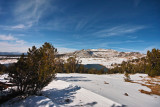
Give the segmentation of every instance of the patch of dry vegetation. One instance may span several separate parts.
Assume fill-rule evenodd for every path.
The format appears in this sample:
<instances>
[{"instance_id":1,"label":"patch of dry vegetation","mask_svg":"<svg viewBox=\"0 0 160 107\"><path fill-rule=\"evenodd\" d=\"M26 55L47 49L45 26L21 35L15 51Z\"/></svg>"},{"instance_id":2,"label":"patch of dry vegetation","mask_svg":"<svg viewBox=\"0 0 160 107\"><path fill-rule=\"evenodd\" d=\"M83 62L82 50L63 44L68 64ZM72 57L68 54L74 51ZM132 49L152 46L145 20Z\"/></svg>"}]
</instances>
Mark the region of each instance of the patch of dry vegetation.
<instances>
[{"instance_id":1,"label":"patch of dry vegetation","mask_svg":"<svg viewBox=\"0 0 160 107\"><path fill-rule=\"evenodd\" d=\"M151 89L150 93L149 91L142 90L144 89L138 90L142 93L143 93L151 95L151 94L158 95L160 96L160 85L156 84L155 85L151 84L153 85L148 85L142 84L142 85L147 87Z\"/></svg>"},{"instance_id":2,"label":"patch of dry vegetation","mask_svg":"<svg viewBox=\"0 0 160 107\"><path fill-rule=\"evenodd\" d=\"M145 83L134 82L136 81L131 81L129 82L133 83L142 84L140 85L145 86L151 89L151 91L147 91L142 89L138 90L142 93L150 95L154 94L155 95L159 95L160 97L160 84L157 83L160 83L160 76L155 76L157 77L147 77L147 79L145 79L139 80Z\"/></svg>"}]
</instances>

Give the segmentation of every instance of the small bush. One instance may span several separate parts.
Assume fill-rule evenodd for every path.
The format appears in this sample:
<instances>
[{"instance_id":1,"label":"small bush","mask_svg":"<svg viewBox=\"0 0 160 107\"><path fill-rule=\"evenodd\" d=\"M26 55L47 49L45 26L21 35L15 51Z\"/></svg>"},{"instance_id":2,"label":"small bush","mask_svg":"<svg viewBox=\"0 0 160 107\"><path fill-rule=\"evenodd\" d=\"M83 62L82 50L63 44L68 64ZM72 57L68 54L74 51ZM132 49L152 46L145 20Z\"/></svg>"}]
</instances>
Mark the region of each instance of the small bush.
<instances>
[{"instance_id":1,"label":"small bush","mask_svg":"<svg viewBox=\"0 0 160 107\"><path fill-rule=\"evenodd\" d=\"M130 76L127 72L123 75L126 76L124 78L125 82L130 82L131 80Z\"/></svg>"}]
</instances>

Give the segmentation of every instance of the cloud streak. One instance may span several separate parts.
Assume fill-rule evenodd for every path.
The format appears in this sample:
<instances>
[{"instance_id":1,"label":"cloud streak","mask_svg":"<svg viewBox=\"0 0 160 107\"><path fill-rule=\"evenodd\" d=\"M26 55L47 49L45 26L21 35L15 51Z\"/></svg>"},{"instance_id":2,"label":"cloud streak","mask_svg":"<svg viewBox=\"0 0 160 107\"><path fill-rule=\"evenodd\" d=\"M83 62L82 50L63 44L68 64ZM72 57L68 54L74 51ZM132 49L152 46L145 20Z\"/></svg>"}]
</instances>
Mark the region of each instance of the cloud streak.
<instances>
[{"instance_id":1,"label":"cloud streak","mask_svg":"<svg viewBox=\"0 0 160 107\"><path fill-rule=\"evenodd\" d=\"M147 27L143 26L134 26L124 25L120 25L122 26L117 26L110 28L101 30L97 32L94 33L100 37L109 37L116 36L120 36L132 33L136 32L145 28Z\"/></svg>"},{"instance_id":2,"label":"cloud streak","mask_svg":"<svg viewBox=\"0 0 160 107\"><path fill-rule=\"evenodd\" d=\"M12 40L16 40L16 38L10 35L0 35L0 40L10 40L8 41Z\"/></svg>"},{"instance_id":3,"label":"cloud streak","mask_svg":"<svg viewBox=\"0 0 160 107\"><path fill-rule=\"evenodd\" d=\"M63 54L64 53L73 52L77 50L77 49L68 48L60 47L55 47L58 49L58 53Z\"/></svg>"},{"instance_id":4,"label":"cloud streak","mask_svg":"<svg viewBox=\"0 0 160 107\"><path fill-rule=\"evenodd\" d=\"M39 21L44 15L45 14L49 13L49 12L54 10L54 9L50 7L52 7L50 3L51 0L28 0L24 3L25 2L21 0L17 2L14 11L13 9L14 18L17 22L22 23L22 24L14 26L13 28L23 28L27 27L28 28L34 26L34 25L39 23Z\"/></svg>"},{"instance_id":5,"label":"cloud streak","mask_svg":"<svg viewBox=\"0 0 160 107\"><path fill-rule=\"evenodd\" d=\"M25 52L23 53L27 52L28 48L32 47L31 46L24 44L14 43L4 42L0 42L0 46L2 46L0 48L1 52Z\"/></svg>"},{"instance_id":6,"label":"cloud streak","mask_svg":"<svg viewBox=\"0 0 160 107\"><path fill-rule=\"evenodd\" d=\"M14 42L19 44L23 44L27 43L23 40L21 40L15 37L10 34L8 35L0 35L0 40L3 41L7 41Z\"/></svg>"}]
</instances>

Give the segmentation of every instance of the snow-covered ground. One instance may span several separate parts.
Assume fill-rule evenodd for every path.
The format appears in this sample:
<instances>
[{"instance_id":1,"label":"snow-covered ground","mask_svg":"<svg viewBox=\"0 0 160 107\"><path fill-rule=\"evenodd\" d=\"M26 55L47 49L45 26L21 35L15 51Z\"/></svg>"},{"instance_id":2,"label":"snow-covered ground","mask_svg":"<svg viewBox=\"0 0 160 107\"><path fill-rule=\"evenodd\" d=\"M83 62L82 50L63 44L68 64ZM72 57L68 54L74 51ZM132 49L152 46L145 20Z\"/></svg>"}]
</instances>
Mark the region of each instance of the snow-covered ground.
<instances>
[{"instance_id":1,"label":"snow-covered ground","mask_svg":"<svg viewBox=\"0 0 160 107\"><path fill-rule=\"evenodd\" d=\"M2 59L4 60L0 60L0 64L10 64L18 62L17 61L17 59Z\"/></svg>"},{"instance_id":2,"label":"snow-covered ground","mask_svg":"<svg viewBox=\"0 0 160 107\"><path fill-rule=\"evenodd\" d=\"M118 64L122 63L123 61L127 61L127 58L121 58L114 57L110 58L106 59L108 58L80 58L78 59L83 62L80 64L100 64L108 68L111 68L111 64L117 63Z\"/></svg>"},{"instance_id":3,"label":"snow-covered ground","mask_svg":"<svg viewBox=\"0 0 160 107\"><path fill-rule=\"evenodd\" d=\"M36 107L54 107L52 106L59 107L78 107L82 106L87 107L112 107L123 106L125 105L129 107L158 107L160 104L160 96L154 95L149 95L141 93L137 90L142 89L148 91L150 91L150 89L146 87L136 83L124 82L124 78L123 80L124 75L122 74L101 75L87 74L78 74L74 73L72 74L57 74L57 76L56 80L54 80L47 86L42 90L42 96L30 96L23 100L14 99L0 106L19 107L31 107L29 106ZM136 75L131 75L131 79L137 81L147 78L147 74L134 74ZM4 76L0 76L1 81L6 75ZM124 95L127 92L128 96Z\"/></svg>"},{"instance_id":4,"label":"snow-covered ground","mask_svg":"<svg viewBox=\"0 0 160 107\"><path fill-rule=\"evenodd\" d=\"M108 68L111 68L112 67L111 64L115 64L115 63L119 64L123 62L123 61L127 61L128 59L124 57L112 57L108 58L78 58L76 59L82 62L80 63L85 65L86 64L99 64L104 66ZM17 61L17 59L3 59L5 60L0 60L0 64L7 64L16 63ZM64 59L66 61L68 58L69 57L63 57L65 58L61 58Z\"/></svg>"},{"instance_id":5,"label":"snow-covered ground","mask_svg":"<svg viewBox=\"0 0 160 107\"><path fill-rule=\"evenodd\" d=\"M3 83L8 82L10 81L5 79L6 78L8 78L8 74L2 74L4 75L0 75L0 82L5 82Z\"/></svg>"},{"instance_id":6,"label":"snow-covered ground","mask_svg":"<svg viewBox=\"0 0 160 107\"><path fill-rule=\"evenodd\" d=\"M160 104L160 96L154 95L147 95L139 92L139 89L144 89L142 90L150 91L150 89L146 87L136 83L124 82L124 78L123 80L124 75L122 74L103 75L84 74L58 74L57 77L58 80L61 80L69 82L74 84L91 91L95 93L119 103L122 104L126 105L130 107L158 107ZM141 77L147 77L147 75L145 74L136 74L130 76L132 80L136 80L136 81L144 79ZM128 96L123 95L127 92ZM107 82L109 84L104 84Z\"/></svg>"},{"instance_id":7,"label":"snow-covered ground","mask_svg":"<svg viewBox=\"0 0 160 107\"><path fill-rule=\"evenodd\" d=\"M80 87L71 83L60 80L53 80L51 83L42 90L42 96L30 96L25 99L21 100L19 98L15 98L1 105L0 106L5 107L43 107L80 107L80 106L87 107L121 107L122 105L118 103L107 98L92 92L86 89ZM67 100L69 101L66 101Z\"/></svg>"}]
</instances>

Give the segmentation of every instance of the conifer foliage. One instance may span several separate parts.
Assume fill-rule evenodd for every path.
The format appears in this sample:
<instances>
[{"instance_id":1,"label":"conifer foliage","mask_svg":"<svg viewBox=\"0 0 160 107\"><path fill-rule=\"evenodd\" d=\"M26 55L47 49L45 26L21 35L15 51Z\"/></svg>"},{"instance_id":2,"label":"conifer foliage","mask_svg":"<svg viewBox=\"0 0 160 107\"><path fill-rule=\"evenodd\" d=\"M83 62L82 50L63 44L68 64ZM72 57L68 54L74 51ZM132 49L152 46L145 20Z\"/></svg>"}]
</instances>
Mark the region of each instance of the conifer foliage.
<instances>
[{"instance_id":1,"label":"conifer foliage","mask_svg":"<svg viewBox=\"0 0 160 107\"><path fill-rule=\"evenodd\" d=\"M11 66L10 70L9 75L11 78L11 80L10 81L16 85L17 85L17 91L24 93L31 94L35 94L38 92L51 81L55 78L56 67L55 64L55 55L57 52L57 51L51 44L46 42L42 47L38 48L37 49L34 45L27 53L27 57L23 54L20 58L17 63Z\"/></svg>"},{"instance_id":2,"label":"conifer foliage","mask_svg":"<svg viewBox=\"0 0 160 107\"><path fill-rule=\"evenodd\" d=\"M71 57L69 58L68 58L66 63L64 65L65 69L67 73L75 73L76 72L78 67L79 62L78 59L77 61L75 57Z\"/></svg>"},{"instance_id":3,"label":"conifer foliage","mask_svg":"<svg viewBox=\"0 0 160 107\"><path fill-rule=\"evenodd\" d=\"M0 75L6 72L6 66L1 64L0 65Z\"/></svg>"},{"instance_id":4,"label":"conifer foliage","mask_svg":"<svg viewBox=\"0 0 160 107\"><path fill-rule=\"evenodd\" d=\"M151 53L149 50L147 53L147 63L148 61L147 66L147 71L149 76L160 76L160 50L158 49L154 49L156 48L152 49Z\"/></svg>"},{"instance_id":5,"label":"conifer foliage","mask_svg":"<svg viewBox=\"0 0 160 107\"><path fill-rule=\"evenodd\" d=\"M133 61L123 62L121 63L123 64L119 64L117 65L116 63L116 66L108 71L108 73L124 73L125 70L128 73L133 73L131 74L138 73L144 73L148 74L148 75L153 77L156 76L160 76L160 50L158 49L154 49L156 48L152 49L152 51L148 51L147 54L147 56L142 58L131 60Z\"/></svg>"}]
</instances>

